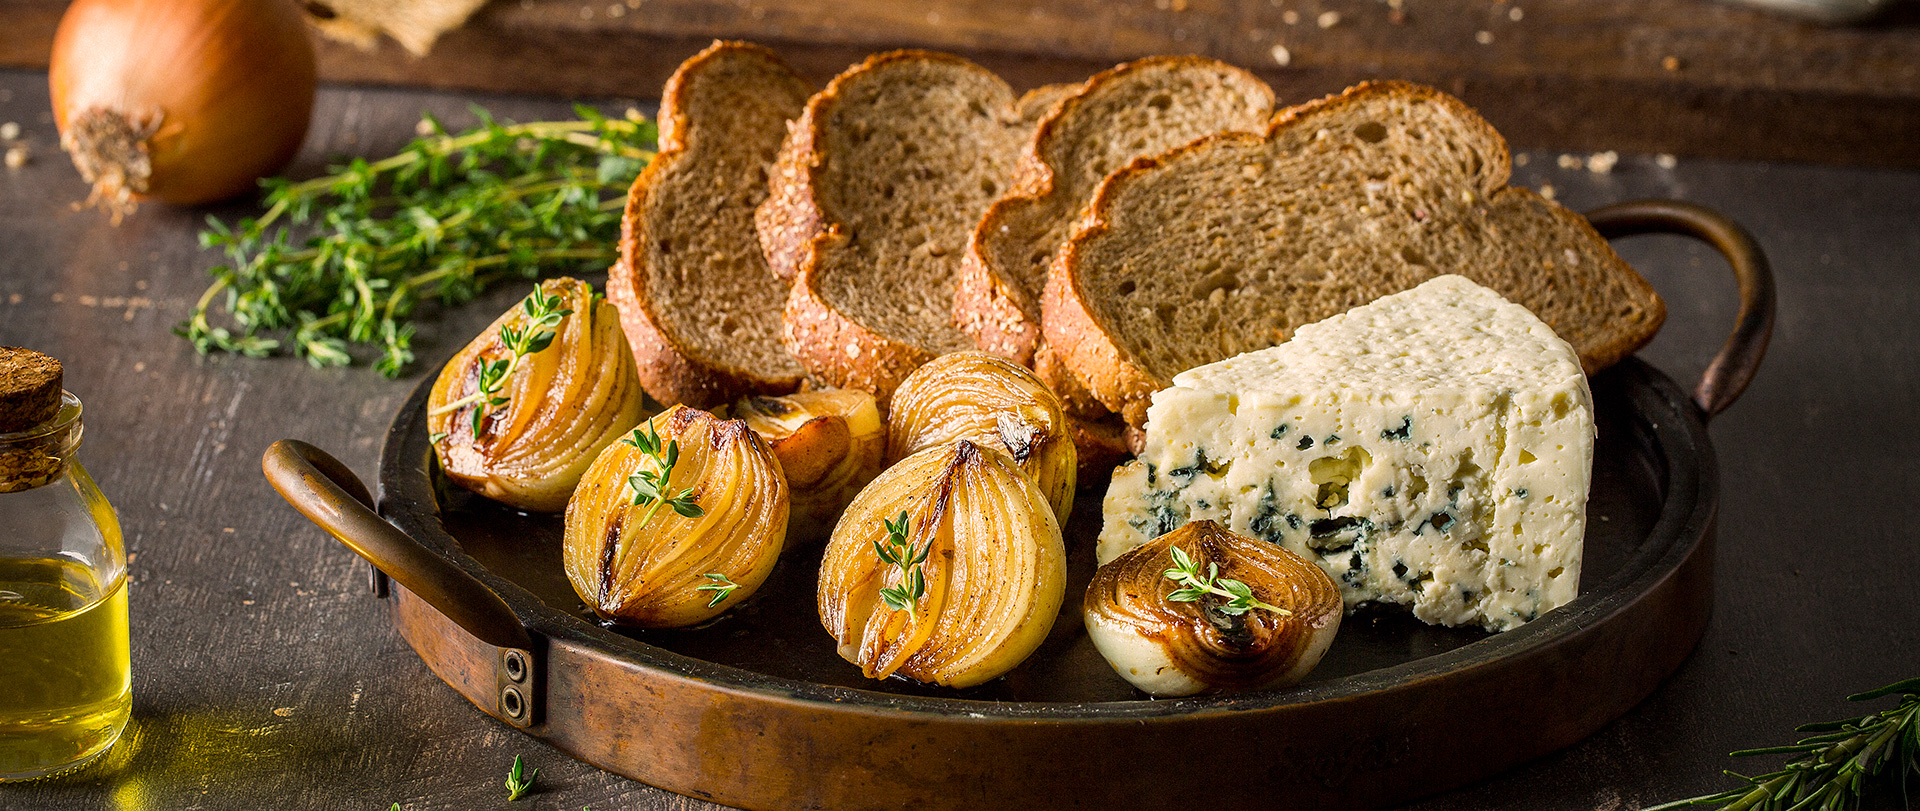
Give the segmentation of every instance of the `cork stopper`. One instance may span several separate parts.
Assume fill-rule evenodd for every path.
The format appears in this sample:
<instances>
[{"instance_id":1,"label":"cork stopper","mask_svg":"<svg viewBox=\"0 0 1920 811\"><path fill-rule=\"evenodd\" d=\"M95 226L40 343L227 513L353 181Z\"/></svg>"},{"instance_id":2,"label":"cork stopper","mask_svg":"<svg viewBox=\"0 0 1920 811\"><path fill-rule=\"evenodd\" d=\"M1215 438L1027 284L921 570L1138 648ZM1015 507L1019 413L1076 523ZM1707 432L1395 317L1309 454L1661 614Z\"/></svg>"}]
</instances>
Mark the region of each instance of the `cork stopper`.
<instances>
[{"instance_id":1,"label":"cork stopper","mask_svg":"<svg viewBox=\"0 0 1920 811\"><path fill-rule=\"evenodd\" d=\"M25 430L52 420L60 411L62 399L62 367L58 360L29 349L13 347L0 347L0 433L10 433Z\"/></svg>"}]
</instances>

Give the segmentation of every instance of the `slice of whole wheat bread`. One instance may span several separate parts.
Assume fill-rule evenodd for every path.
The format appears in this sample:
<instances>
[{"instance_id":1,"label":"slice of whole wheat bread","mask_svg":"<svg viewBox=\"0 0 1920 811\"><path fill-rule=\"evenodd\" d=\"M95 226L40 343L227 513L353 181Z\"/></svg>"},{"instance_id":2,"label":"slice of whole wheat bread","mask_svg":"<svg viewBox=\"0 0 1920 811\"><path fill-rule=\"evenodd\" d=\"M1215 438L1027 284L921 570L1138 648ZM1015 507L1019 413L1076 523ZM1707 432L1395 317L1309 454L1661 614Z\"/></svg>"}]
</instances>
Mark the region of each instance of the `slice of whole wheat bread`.
<instances>
[{"instance_id":1,"label":"slice of whole wheat bread","mask_svg":"<svg viewBox=\"0 0 1920 811\"><path fill-rule=\"evenodd\" d=\"M1098 398L1136 426L1143 425L1150 395L1186 369L1284 341L1294 329L1448 272L1462 274L1535 312L1573 346L1589 374L1612 364L1649 340L1664 319L1664 305L1649 284L1620 259L1584 219L1524 188L1509 187L1509 153L1503 138L1465 104L1434 89L1398 82L1372 82L1278 113L1264 137L1228 132L1153 158L1139 160L1104 181L1078 228L1050 269L1043 301L1045 340Z\"/></svg>"},{"instance_id":2,"label":"slice of whole wheat bread","mask_svg":"<svg viewBox=\"0 0 1920 811\"><path fill-rule=\"evenodd\" d=\"M961 267L954 304L955 323L973 338L980 349L1032 366L1040 335L1040 296L1052 256L1064 241L1102 179L1137 158L1162 152L1208 134L1230 130L1262 132L1273 112L1274 91L1248 71L1211 59L1192 56L1160 56L1125 63L1088 79L1041 121L1023 153L1014 186L989 208L973 232Z\"/></svg>"},{"instance_id":3,"label":"slice of whole wheat bread","mask_svg":"<svg viewBox=\"0 0 1920 811\"><path fill-rule=\"evenodd\" d=\"M971 342L950 323L954 277L970 232L985 208L1009 186L1020 144L1031 131L1010 88L994 74L959 57L922 51L899 51L875 55L839 75L812 99L790 130L772 174L772 192L756 214L756 225L771 268L794 281L785 306L784 337L788 348L811 374L830 385L865 389L884 401L912 369L943 353L971 347Z\"/></svg>"},{"instance_id":4,"label":"slice of whole wheat bread","mask_svg":"<svg viewBox=\"0 0 1920 811\"><path fill-rule=\"evenodd\" d=\"M746 43L717 42L682 64L665 85L659 119L659 153L631 187L624 215L620 262L609 272L608 297L615 304L636 357L643 388L659 402L709 408L752 394L779 394L793 391L805 373L780 340L787 288L769 273L753 225L753 213L767 195L766 172L785 134L787 121L799 115L813 88L767 49Z\"/></svg>"}]
</instances>

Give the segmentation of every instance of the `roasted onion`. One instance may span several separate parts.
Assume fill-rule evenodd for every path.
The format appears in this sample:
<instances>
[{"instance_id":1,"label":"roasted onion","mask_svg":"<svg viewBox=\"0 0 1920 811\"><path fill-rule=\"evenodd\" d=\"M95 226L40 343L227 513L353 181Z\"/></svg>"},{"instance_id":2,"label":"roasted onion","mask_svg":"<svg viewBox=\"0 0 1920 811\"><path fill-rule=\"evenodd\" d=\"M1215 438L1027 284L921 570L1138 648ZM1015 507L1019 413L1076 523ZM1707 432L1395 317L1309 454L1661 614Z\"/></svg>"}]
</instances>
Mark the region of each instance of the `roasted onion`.
<instances>
[{"instance_id":1,"label":"roasted onion","mask_svg":"<svg viewBox=\"0 0 1920 811\"><path fill-rule=\"evenodd\" d=\"M836 527L822 560L817 599L823 624L836 640L841 657L860 666L867 677L881 679L896 673L918 681L952 687L970 687L1000 676L1022 662L1044 639L1057 616L1064 594L1064 549L1059 526L1042 492L1009 456L991 447L962 440L918 452L886 470L855 498ZM908 566L882 559L882 552L902 552L894 557Z\"/></svg>"},{"instance_id":2,"label":"roasted onion","mask_svg":"<svg viewBox=\"0 0 1920 811\"><path fill-rule=\"evenodd\" d=\"M778 464L766 442L739 420L722 420L707 412L675 405L598 456L566 509L562 564L576 593L600 617L642 627L684 627L705 621L746 599L766 580L783 548L789 511L788 490Z\"/></svg>"},{"instance_id":3,"label":"roasted onion","mask_svg":"<svg viewBox=\"0 0 1920 811\"><path fill-rule=\"evenodd\" d=\"M49 65L50 96L61 143L93 190L89 201L112 213L116 221L148 196L179 205L210 202L252 190L257 179L276 172L293 157L305 135L313 104L316 76L313 52L296 5L282 0L76 0L67 9L56 32Z\"/></svg>"},{"instance_id":4,"label":"roasted onion","mask_svg":"<svg viewBox=\"0 0 1920 811\"><path fill-rule=\"evenodd\" d=\"M744 398L733 405L731 415L743 421L769 443L788 482L791 500L788 544L824 540L830 533L838 516L855 495L880 472L885 445L885 426L880 417L875 399L870 393L855 389L820 389L776 397L758 396Z\"/></svg>"},{"instance_id":5,"label":"roasted onion","mask_svg":"<svg viewBox=\"0 0 1920 811\"><path fill-rule=\"evenodd\" d=\"M1068 521L1075 491L1077 459L1072 425L1056 396L1031 371L1001 357L973 350L941 356L911 373L894 393L890 404L887 459L892 463L924 449L964 439L1006 451L1039 486L1063 526Z\"/></svg>"},{"instance_id":6,"label":"roasted onion","mask_svg":"<svg viewBox=\"0 0 1920 811\"><path fill-rule=\"evenodd\" d=\"M569 277L544 281L533 295L504 314L444 366L428 398L428 426L441 467L449 479L474 492L526 511L560 511L594 458L645 417L635 363L612 305L594 295L589 284ZM568 311L556 324L541 327L530 311L538 300L554 301L553 312ZM509 339L533 340L541 331L552 331L550 343L517 359ZM507 369L502 380L489 380L501 367Z\"/></svg>"},{"instance_id":7,"label":"roasted onion","mask_svg":"<svg viewBox=\"0 0 1920 811\"><path fill-rule=\"evenodd\" d=\"M1195 521L1116 558L1097 570L1084 597L1083 612L1089 637L1116 672L1139 689L1157 697L1275 687L1298 681L1317 665L1337 632L1344 608L1338 587L1317 565L1282 548L1230 532L1215 521ZM1194 594L1193 582L1208 581L1226 593ZM1230 595L1236 582L1249 593L1238 606ZM1173 574L1185 568L1199 579L1179 582Z\"/></svg>"}]
</instances>

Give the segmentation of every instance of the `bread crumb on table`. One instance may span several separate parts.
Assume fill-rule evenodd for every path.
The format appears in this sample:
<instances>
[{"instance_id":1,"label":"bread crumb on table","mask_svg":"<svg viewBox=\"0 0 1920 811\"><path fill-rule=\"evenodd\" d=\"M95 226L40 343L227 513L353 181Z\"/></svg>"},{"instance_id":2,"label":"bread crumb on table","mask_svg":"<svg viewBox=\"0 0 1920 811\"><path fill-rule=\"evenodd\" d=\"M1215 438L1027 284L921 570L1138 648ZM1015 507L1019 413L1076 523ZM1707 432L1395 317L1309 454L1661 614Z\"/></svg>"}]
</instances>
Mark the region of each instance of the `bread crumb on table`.
<instances>
[{"instance_id":1,"label":"bread crumb on table","mask_svg":"<svg viewBox=\"0 0 1920 811\"><path fill-rule=\"evenodd\" d=\"M1291 10L1285 10L1282 15L1282 20L1285 25L1296 25L1299 21L1299 15L1297 11Z\"/></svg>"},{"instance_id":2,"label":"bread crumb on table","mask_svg":"<svg viewBox=\"0 0 1920 811\"><path fill-rule=\"evenodd\" d=\"M1584 167L1584 162L1580 157L1569 154L1562 154L1557 159L1557 164L1560 168L1567 169L1577 169Z\"/></svg>"},{"instance_id":3,"label":"bread crumb on table","mask_svg":"<svg viewBox=\"0 0 1920 811\"><path fill-rule=\"evenodd\" d=\"M1555 188L1550 184L1542 184L1537 192L1544 198L1550 201L1555 199L1557 193Z\"/></svg>"},{"instance_id":4,"label":"bread crumb on table","mask_svg":"<svg viewBox=\"0 0 1920 811\"><path fill-rule=\"evenodd\" d=\"M1325 11L1318 16L1316 22L1319 28L1324 29L1331 29L1340 23L1341 19L1341 15L1336 11Z\"/></svg>"},{"instance_id":5,"label":"bread crumb on table","mask_svg":"<svg viewBox=\"0 0 1920 811\"><path fill-rule=\"evenodd\" d=\"M1515 6L1509 10L1508 15L1509 19L1514 22L1518 22L1522 20L1524 16L1522 8Z\"/></svg>"},{"instance_id":6,"label":"bread crumb on table","mask_svg":"<svg viewBox=\"0 0 1920 811\"><path fill-rule=\"evenodd\" d=\"M1490 45L1494 40L1493 34L1490 31L1482 30L1476 32L1474 36L1476 42L1482 45Z\"/></svg>"},{"instance_id":7,"label":"bread crumb on table","mask_svg":"<svg viewBox=\"0 0 1920 811\"><path fill-rule=\"evenodd\" d=\"M1282 44L1276 44L1272 46L1271 53L1272 57L1276 64L1282 67L1289 66L1291 59L1291 55L1289 49Z\"/></svg>"},{"instance_id":8,"label":"bread crumb on table","mask_svg":"<svg viewBox=\"0 0 1920 811\"><path fill-rule=\"evenodd\" d=\"M1588 157L1585 163L1587 171L1598 174L1605 174L1610 173L1618 162L1618 155L1616 151L1609 150L1603 152L1595 153Z\"/></svg>"},{"instance_id":9,"label":"bread crumb on table","mask_svg":"<svg viewBox=\"0 0 1920 811\"><path fill-rule=\"evenodd\" d=\"M17 122L8 121L0 125L0 140L10 141L15 140L19 137L21 130Z\"/></svg>"},{"instance_id":10,"label":"bread crumb on table","mask_svg":"<svg viewBox=\"0 0 1920 811\"><path fill-rule=\"evenodd\" d=\"M1660 168L1669 170L1675 168L1677 164L1677 160L1675 155L1663 153L1655 156L1655 164Z\"/></svg>"}]
</instances>

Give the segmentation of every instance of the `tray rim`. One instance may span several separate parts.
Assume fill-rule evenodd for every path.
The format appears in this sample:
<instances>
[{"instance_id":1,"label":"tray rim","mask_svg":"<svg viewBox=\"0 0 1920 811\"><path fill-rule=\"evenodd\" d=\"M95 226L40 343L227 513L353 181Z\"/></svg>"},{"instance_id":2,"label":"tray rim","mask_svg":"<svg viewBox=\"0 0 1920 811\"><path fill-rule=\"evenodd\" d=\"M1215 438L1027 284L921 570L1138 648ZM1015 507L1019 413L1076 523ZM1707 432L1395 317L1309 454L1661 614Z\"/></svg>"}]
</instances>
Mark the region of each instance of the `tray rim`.
<instances>
[{"instance_id":1,"label":"tray rim","mask_svg":"<svg viewBox=\"0 0 1920 811\"><path fill-rule=\"evenodd\" d=\"M1612 575L1571 602L1524 625L1432 656L1329 680L1273 690L1210 696L1094 702L1033 702L896 694L771 675L681 654L607 630L554 607L468 556L441 524L430 474L415 459L431 464L422 417L433 379L424 378L405 402L391 424L381 452L378 509L381 516L499 594L526 627L549 640L570 640L661 677L685 679L702 687L800 703L835 712L863 711L908 717L1043 721L1071 723L1205 717L1209 715L1280 709L1404 689L1433 677L1496 666L1500 661L1544 648L1616 615L1675 572L1709 536L1718 505L1718 461L1699 409L1671 378L1634 356L1596 375L1606 385L1623 385L1633 416L1642 421L1666 473L1664 500L1644 542ZM1675 452L1679 447L1696 451L1691 457Z\"/></svg>"}]
</instances>

